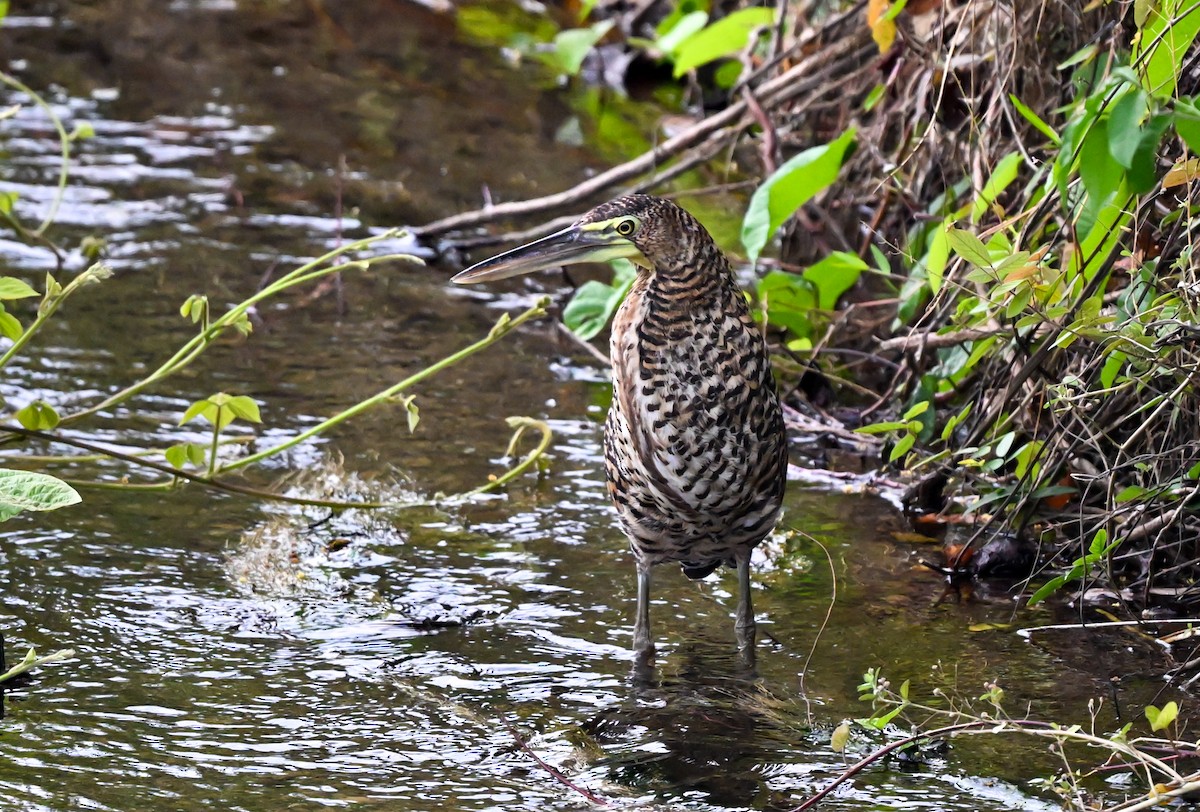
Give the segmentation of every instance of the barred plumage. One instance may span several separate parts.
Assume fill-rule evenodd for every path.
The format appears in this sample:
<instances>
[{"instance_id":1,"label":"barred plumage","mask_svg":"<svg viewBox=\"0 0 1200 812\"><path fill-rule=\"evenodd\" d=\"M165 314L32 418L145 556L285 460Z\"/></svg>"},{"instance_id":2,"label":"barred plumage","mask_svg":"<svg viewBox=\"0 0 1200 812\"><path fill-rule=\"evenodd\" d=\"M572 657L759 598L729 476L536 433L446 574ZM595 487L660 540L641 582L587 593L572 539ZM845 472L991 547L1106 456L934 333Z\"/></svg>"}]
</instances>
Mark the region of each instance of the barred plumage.
<instances>
[{"instance_id":1,"label":"barred plumage","mask_svg":"<svg viewBox=\"0 0 1200 812\"><path fill-rule=\"evenodd\" d=\"M608 489L637 560L639 589L634 648L642 655L652 652L648 618L650 566L678 560L689 577L702 578L724 563L737 566L741 590L737 626L742 647L752 647L754 627L749 580L749 552L772 530L781 509L786 474L786 444L782 416L765 342L726 260L704 228L688 213L669 201L646 195L631 195L593 209L568 229L475 266L454 278L460 282L481 281L569 263L626 256L640 266L639 274L613 322L611 343L614 395L605 428L605 454Z\"/></svg>"}]
</instances>

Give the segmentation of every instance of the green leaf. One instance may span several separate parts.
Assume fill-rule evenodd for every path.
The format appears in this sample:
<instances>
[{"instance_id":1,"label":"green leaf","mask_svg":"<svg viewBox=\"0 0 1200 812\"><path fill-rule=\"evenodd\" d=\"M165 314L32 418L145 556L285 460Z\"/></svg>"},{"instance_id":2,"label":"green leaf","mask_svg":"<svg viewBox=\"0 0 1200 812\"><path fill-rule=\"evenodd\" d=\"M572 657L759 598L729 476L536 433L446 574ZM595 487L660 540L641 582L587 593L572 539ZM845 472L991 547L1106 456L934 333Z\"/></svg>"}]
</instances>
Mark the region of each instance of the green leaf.
<instances>
[{"instance_id":1,"label":"green leaf","mask_svg":"<svg viewBox=\"0 0 1200 812\"><path fill-rule=\"evenodd\" d=\"M603 330L625 297L636 276L636 268L627 260L614 261L614 282L611 286L595 280L589 281L579 288L563 310L562 318L567 327L582 340L590 340Z\"/></svg>"},{"instance_id":2,"label":"green leaf","mask_svg":"<svg viewBox=\"0 0 1200 812\"><path fill-rule=\"evenodd\" d=\"M1030 108L1022 102L1015 95L1010 94L1009 99L1020 114L1040 132L1044 135L1056 146L1061 146L1061 137L1042 119Z\"/></svg>"},{"instance_id":3,"label":"green leaf","mask_svg":"<svg viewBox=\"0 0 1200 812\"><path fill-rule=\"evenodd\" d=\"M1063 587L1067 581L1065 576L1060 575L1051 579L1036 591L1030 598L1028 602L1028 606L1033 606L1043 601Z\"/></svg>"},{"instance_id":4,"label":"green leaf","mask_svg":"<svg viewBox=\"0 0 1200 812\"><path fill-rule=\"evenodd\" d=\"M0 335L15 341L24 333L24 329L18 319L12 315L0 304Z\"/></svg>"},{"instance_id":5,"label":"green leaf","mask_svg":"<svg viewBox=\"0 0 1200 812\"><path fill-rule=\"evenodd\" d=\"M247 396L236 396L229 399L226 406L233 414L236 417L251 422L260 424L262 422L258 405L253 399Z\"/></svg>"},{"instance_id":6,"label":"green leaf","mask_svg":"<svg viewBox=\"0 0 1200 812\"><path fill-rule=\"evenodd\" d=\"M1192 155L1200 155L1200 109L1196 104L1196 99L1181 99L1176 101L1174 122L1177 134L1182 138Z\"/></svg>"},{"instance_id":7,"label":"green leaf","mask_svg":"<svg viewBox=\"0 0 1200 812\"><path fill-rule=\"evenodd\" d=\"M208 310L208 297L200 294L193 294L186 300L180 308L180 315L194 323L200 323L205 316Z\"/></svg>"},{"instance_id":8,"label":"green leaf","mask_svg":"<svg viewBox=\"0 0 1200 812\"><path fill-rule=\"evenodd\" d=\"M414 432L419 422L419 409L415 402L415 397L408 397L404 403L407 415L407 423L410 434Z\"/></svg>"},{"instance_id":9,"label":"green leaf","mask_svg":"<svg viewBox=\"0 0 1200 812\"><path fill-rule=\"evenodd\" d=\"M55 477L40 473L7 469L0 469L0 521L4 521L22 511L48 511L79 503L81 499L78 493L69 485Z\"/></svg>"},{"instance_id":10,"label":"green leaf","mask_svg":"<svg viewBox=\"0 0 1200 812\"><path fill-rule=\"evenodd\" d=\"M854 432L871 435L886 433L907 428L907 421L886 421L878 423L859 427Z\"/></svg>"},{"instance_id":11,"label":"green leaf","mask_svg":"<svg viewBox=\"0 0 1200 812\"><path fill-rule=\"evenodd\" d=\"M202 399L194 402L189 406L180 420L178 425L183 425L199 417L202 417L211 423L213 418L209 416L211 413L215 418L216 406L207 399Z\"/></svg>"},{"instance_id":12,"label":"green leaf","mask_svg":"<svg viewBox=\"0 0 1200 812\"><path fill-rule=\"evenodd\" d=\"M805 150L787 161L756 189L743 221L741 239L751 261L756 261L770 236L805 203L833 183L855 138L856 129L850 128L832 142Z\"/></svg>"},{"instance_id":13,"label":"green leaf","mask_svg":"<svg viewBox=\"0 0 1200 812\"><path fill-rule=\"evenodd\" d=\"M1152 493L1149 489L1139 486L1131 485L1124 488L1116 494L1114 498L1115 502L1119 504L1127 502L1139 500Z\"/></svg>"},{"instance_id":14,"label":"green leaf","mask_svg":"<svg viewBox=\"0 0 1200 812\"><path fill-rule=\"evenodd\" d=\"M1127 359L1127 354L1119 350L1113 352L1108 355L1102 368L1099 377L1102 387L1106 389L1112 386L1117 376L1124 367Z\"/></svg>"},{"instance_id":15,"label":"green leaf","mask_svg":"<svg viewBox=\"0 0 1200 812\"><path fill-rule=\"evenodd\" d=\"M0 300L11 300L39 296L36 290L22 280L12 277L0 277Z\"/></svg>"},{"instance_id":16,"label":"green leaf","mask_svg":"<svg viewBox=\"0 0 1200 812\"><path fill-rule=\"evenodd\" d=\"M657 48L667 55L673 55L678 48L680 44L704 28L709 18L707 11L694 11L680 16L673 26L661 32L655 44ZM671 18L669 17L663 21L665 23Z\"/></svg>"},{"instance_id":17,"label":"green leaf","mask_svg":"<svg viewBox=\"0 0 1200 812\"><path fill-rule=\"evenodd\" d=\"M253 325L248 315L242 312L232 323L233 327L243 336L247 336L251 334L253 330Z\"/></svg>"},{"instance_id":18,"label":"green leaf","mask_svg":"<svg viewBox=\"0 0 1200 812\"><path fill-rule=\"evenodd\" d=\"M945 269L950 253L950 245L948 236L949 228L949 219L935 225L928 239L928 250L924 260L925 266L925 272L931 292L936 293L940 290L944 277Z\"/></svg>"},{"instance_id":19,"label":"green leaf","mask_svg":"<svg viewBox=\"0 0 1200 812\"><path fill-rule=\"evenodd\" d=\"M606 20L595 24L587 28L571 29L560 32L554 39L554 53L557 66L563 73L573 76L578 73L587 54L599 40L603 38L614 25L613 20Z\"/></svg>"},{"instance_id":20,"label":"green leaf","mask_svg":"<svg viewBox=\"0 0 1200 812\"><path fill-rule=\"evenodd\" d=\"M923 414L930 408L930 401L924 400L916 403L905 412L903 416L905 420L910 420Z\"/></svg>"},{"instance_id":21,"label":"green leaf","mask_svg":"<svg viewBox=\"0 0 1200 812\"><path fill-rule=\"evenodd\" d=\"M197 467L204 465L206 461L208 450L205 446L191 442L186 442L171 446L164 453L167 460L172 466L178 469L183 469L187 463Z\"/></svg>"},{"instance_id":22,"label":"green leaf","mask_svg":"<svg viewBox=\"0 0 1200 812\"><path fill-rule=\"evenodd\" d=\"M1141 123L1148 110L1148 95L1139 89L1134 88L1122 96L1112 107L1107 127L1109 153L1118 164L1127 169L1131 167L1134 154L1140 141L1141 133Z\"/></svg>"},{"instance_id":23,"label":"green leaf","mask_svg":"<svg viewBox=\"0 0 1200 812\"><path fill-rule=\"evenodd\" d=\"M822 310L829 311L834 309L842 294L855 285L861 273L869 268L868 264L858 256L847 252L835 251L804 271L803 277L814 285L818 294L817 306Z\"/></svg>"},{"instance_id":24,"label":"green leaf","mask_svg":"<svg viewBox=\"0 0 1200 812\"><path fill-rule=\"evenodd\" d=\"M771 271L758 282L757 295L760 301L765 304L767 321L776 326L783 327L800 338L810 338L812 331L811 314L818 304L818 294L814 284L802 276L782 271Z\"/></svg>"},{"instance_id":25,"label":"green leaf","mask_svg":"<svg viewBox=\"0 0 1200 812\"><path fill-rule=\"evenodd\" d=\"M873 89L866 96L862 104L862 108L864 112L870 112L884 98L886 91L886 86L881 83L875 85Z\"/></svg>"},{"instance_id":26,"label":"green leaf","mask_svg":"<svg viewBox=\"0 0 1200 812\"><path fill-rule=\"evenodd\" d=\"M1145 24L1141 29L1134 44L1132 64L1138 65L1142 86L1154 96L1165 99L1174 96L1185 55L1200 30L1200 7L1192 0L1161 0L1157 7L1148 9Z\"/></svg>"},{"instance_id":27,"label":"green leaf","mask_svg":"<svg viewBox=\"0 0 1200 812\"><path fill-rule=\"evenodd\" d=\"M54 408L43 400L36 400L17 412L15 416L22 426L31 430L48 430L53 429L60 423L60 417Z\"/></svg>"},{"instance_id":28,"label":"green leaf","mask_svg":"<svg viewBox=\"0 0 1200 812\"><path fill-rule=\"evenodd\" d=\"M1004 156L996 165L988 179L972 203L970 218L971 222L978 222L1009 185L1017 178L1023 159L1019 152L1014 151Z\"/></svg>"},{"instance_id":29,"label":"green leaf","mask_svg":"<svg viewBox=\"0 0 1200 812\"><path fill-rule=\"evenodd\" d=\"M674 76L678 78L690 70L715 60L735 54L747 46L752 30L773 24L775 13L772 8L753 7L738 10L715 22L681 42L673 51L674 63Z\"/></svg>"},{"instance_id":30,"label":"green leaf","mask_svg":"<svg viewBox=\"0 0 1200 812\"><path fill-rule=\"evenodd\" d=\"M1158 182L1158 168L1157 163L1159 146L1163 136L1174 118L1168 114L1160 114L1152 117L1141 130L1139 139L1135 149L1127 176L1130 190L1136 194L1144 194L1154 188Z\"/></svg>"},{"instance_id":31,"label":"green leaf","mask_svg":"<svg viewBox=\"0 0 1200 812\"><path fill-rule=\"evenodd\" d=\"M1112 157L1108 145L1108 127L1106 122L1102 121L1096 123L1086 137L1080 148L1080 156L1078 172L1088 196L1088 201L1082 219L1093 221L1103 206L1117 191L1124 175L1122 168ZM1091 231L1090 227L1080 229L1086 234Z\"/></svg>"},{"instance_id":32,"label":"green leaf","mask_svg":"<svg viewBox=\"0 0 1200 812\"><path fill-rule=\"evenodd\" d=\"M889 456L889 462L893 462L904 455L915 445L916 436L910 433L901 437L894 446Z\"/></svg>"},{"instance_id":33,"label":"green leaf","mask_svg":"<svg viewBox=\"0 0 1200 812\"><path fill-rule=\"evenodd\" d=\"M961 229L952 229L946 234L949 244L956 254L974 266L981 269L989 269L993 267L989 251L982 241L972 232Z\"/></svg>"},{"instance_id":34,"label":"green leaf","mask_svg":"<svg viewBox=\"0 0 1200 812\"><path fill-rule=\"evenodd\" d=\"M1174 701L1170 701L1160 709L1154 706L1148 706L1145 710L1145 714L1153 732L1158 732L1170 726L1176 719L1178 715L1178 704Z\"/></svg>"},{"instance_id":35,"label":"green leaf","mask_svg":"<svg viewBox=\"0 0 1200 812\"><path fill-rule=\"evenodd\" d=\"M177 444L165 449L164 456L168 462L173 468L182 469L186 463L187 457L186 444Z\"/></svg>"}]
</instances>

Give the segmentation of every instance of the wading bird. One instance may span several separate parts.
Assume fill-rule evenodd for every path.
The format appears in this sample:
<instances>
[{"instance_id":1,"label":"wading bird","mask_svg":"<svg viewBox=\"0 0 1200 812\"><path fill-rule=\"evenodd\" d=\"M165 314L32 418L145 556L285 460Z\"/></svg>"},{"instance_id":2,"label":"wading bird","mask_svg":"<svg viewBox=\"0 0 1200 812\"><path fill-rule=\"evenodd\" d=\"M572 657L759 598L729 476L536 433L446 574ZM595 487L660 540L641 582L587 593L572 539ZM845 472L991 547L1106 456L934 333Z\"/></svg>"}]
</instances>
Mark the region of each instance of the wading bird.
<instances>
[{"instance_id":1,"label":"wading bird","mask_svg":"<svg viewBox=\"0 0 1200 812\"><path fill-rule=\"evenodd\" d=\"M602 204L565 229L472 266L452 278L458 284L484 282L571 264L628 258L639 272L611 327L611 354L614 395L604 431L607 488L636 559L638 589L633 648L644 659L654 652L649 625L651 566L676 560L690 579L704 578L723 564L737 567L740 595L735 622L740 649L752 651L755 633L749 566L751 550L771 532L780 512L786 473L786 441L782 416L765 342L726 259L703 226L689 213L667 200L639 193Z\"/></svg>"}]
</instances>

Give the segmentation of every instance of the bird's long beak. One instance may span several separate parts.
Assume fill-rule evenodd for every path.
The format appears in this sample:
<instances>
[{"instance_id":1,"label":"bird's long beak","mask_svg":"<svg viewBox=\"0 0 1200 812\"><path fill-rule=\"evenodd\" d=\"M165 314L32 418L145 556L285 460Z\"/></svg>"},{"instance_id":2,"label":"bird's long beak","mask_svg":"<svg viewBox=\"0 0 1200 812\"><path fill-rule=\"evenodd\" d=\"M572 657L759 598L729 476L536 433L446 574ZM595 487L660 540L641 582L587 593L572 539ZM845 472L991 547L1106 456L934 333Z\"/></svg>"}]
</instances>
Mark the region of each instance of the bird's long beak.
<instances>
[{"instance_id":1,"label":"bird's long beak","mask_svg":"<svg viewBox=\"0 0 1200 812\"><path fill-rule=\"evenodd\" d=\"M468 284L497 280L548 269L585 262L602 262L620 258L636 259L642 256L634 243L610 230L590 229L584 226L574 225L535 241L478 263L457 274L450 281L456 284Z\"/></svg>"}]
</instances>

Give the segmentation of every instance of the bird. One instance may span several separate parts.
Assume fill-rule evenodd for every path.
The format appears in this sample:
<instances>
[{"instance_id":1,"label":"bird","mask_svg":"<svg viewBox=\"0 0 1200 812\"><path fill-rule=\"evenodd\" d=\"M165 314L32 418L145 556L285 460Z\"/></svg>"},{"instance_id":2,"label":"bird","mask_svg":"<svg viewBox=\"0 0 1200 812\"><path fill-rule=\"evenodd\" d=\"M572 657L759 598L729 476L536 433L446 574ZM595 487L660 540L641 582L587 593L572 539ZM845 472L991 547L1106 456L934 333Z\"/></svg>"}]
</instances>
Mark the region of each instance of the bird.
<instances>
[{"instance_id":1,"label":"bird","mask_svg":"<svg viewBox=\"0 0 1200 812\"><path fill-rule=\"evenodd\" d=\"M633 639L635 656L644 660L655 654L650 622L651 568L660 563L678 562L689 579L703 579L723 565L736 567L739 589L735 628L739 651L754 653L755 621L751 593L750 561L752 549L772 532L781 514L787 471L786 433L766 340L733 273L730 262L696 218L673 201L645 194L631 194L596 206L566 228L473 265L451 278L454 284L480 283L580 263L629 259L637 269L636 278L613 318L610 334L613 397L603 432L607 490L636 561L637 595Z\"/></svg>"}]
</instances>

